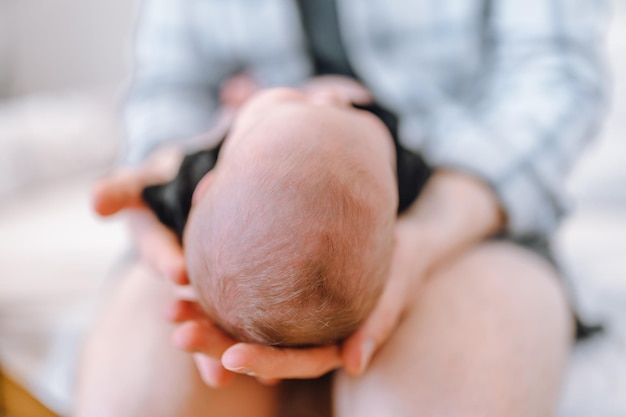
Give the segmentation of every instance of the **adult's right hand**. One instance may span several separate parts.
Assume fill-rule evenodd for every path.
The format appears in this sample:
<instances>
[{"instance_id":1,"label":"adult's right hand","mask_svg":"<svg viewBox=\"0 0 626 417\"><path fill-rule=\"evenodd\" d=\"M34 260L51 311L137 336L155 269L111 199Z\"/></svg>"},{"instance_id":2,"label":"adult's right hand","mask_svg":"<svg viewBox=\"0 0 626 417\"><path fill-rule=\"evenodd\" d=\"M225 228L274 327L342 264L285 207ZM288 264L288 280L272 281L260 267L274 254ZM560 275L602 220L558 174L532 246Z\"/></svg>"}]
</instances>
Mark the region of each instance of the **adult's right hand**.
<instances>
[{"instance_id":1,"label":"adult's right hand","mask_svg":"<svg viewBox=\"0 0 626 417\"><path fill-rule=\"evenodd\" d=\"M177 149L167 148L156 152L142 165L138 167L126 167L120 168L106 177L96 182L93 189L93 206L96 212L102 216L109 216L122 212L127 214L132 237L143 259L160 273L175 283L182 285L189 283L186 274L182 249L174 233L160 223L156 217L148 208L143 201L141 195L143 188L149 185L166 181L174 177L181 161L182 155Z\"/></svg>"}]
</instances>

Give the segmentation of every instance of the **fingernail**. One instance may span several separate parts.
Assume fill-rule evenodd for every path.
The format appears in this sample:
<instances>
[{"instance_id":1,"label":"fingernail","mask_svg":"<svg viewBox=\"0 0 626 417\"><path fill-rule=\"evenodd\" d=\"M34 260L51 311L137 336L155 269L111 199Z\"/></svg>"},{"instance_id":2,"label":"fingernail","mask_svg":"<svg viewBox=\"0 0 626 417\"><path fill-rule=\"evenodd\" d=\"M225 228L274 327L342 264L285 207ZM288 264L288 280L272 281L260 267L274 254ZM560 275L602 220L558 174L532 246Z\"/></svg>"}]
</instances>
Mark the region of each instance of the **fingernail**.
<instances>
[{"instance_id":1,"label":"fingernail","mask_svg":"<svg viewBox=\"0 0 626 417\"><path fill-rule=\"evenodd\" d=\"M240 367L230 368L226 366L223 366L228 370L236 373L245 374L249 376L256 376L256 374L248 369L244 367Z\"/></svg>"},{"instance_id":2,"label":"fingernail","mask_svg":"<svg viewBox=\"0 0 626 417\"><path fill-rule=\"evenodd\" d=\"M374 352L375 345L375 341L372 339L368 339L361 345L361 360L360 364L359 373L363 373L367 367L369 363Z\"/></svg>"}]
</instances>

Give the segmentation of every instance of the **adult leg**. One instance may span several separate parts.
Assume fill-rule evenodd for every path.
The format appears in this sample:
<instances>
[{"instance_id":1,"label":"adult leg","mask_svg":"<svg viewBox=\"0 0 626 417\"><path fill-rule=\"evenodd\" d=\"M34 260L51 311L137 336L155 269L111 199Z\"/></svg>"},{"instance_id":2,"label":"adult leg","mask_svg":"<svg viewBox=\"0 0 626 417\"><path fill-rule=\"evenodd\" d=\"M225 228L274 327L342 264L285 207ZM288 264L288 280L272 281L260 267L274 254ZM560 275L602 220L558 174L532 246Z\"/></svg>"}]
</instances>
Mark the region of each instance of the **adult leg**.
<instances>
[{"instance_id":1,"label":"adult leg","mask_svg":"<svg viewBox=\"0 0 626 417\"><path fill-rule=\"evenodd\" d=\"M145 267L138 264L131 267L117 289L100 322L86 344L78 381L76 417L128 417L132 416L171 417L203 416L220 417L259 417L275 415L276 389L262 386L255 379L245 376L238 376L229 388L213 390L203 384L197 373L190 355L177 350L170 342L173 326L165 321L162 312L165 304L171 296L169 284L156 277Z\"/></svg>"},{"instance_id":2,"label":"adult leg","mask_svg":"<svg viewBox=\"0 0 626 417\"><path fill-rule=\"evenodd\" d=\"M343 373L338 373L334 388L336 416L365 417L372 416L483 417L547 417L553 413L572 336L572 322L565 298L555 272L539 257L511 244L496 242L480 245L468 251L429 277L393 336L375 357L366 374L354 379Z\"/></svg>"}]
</instances>

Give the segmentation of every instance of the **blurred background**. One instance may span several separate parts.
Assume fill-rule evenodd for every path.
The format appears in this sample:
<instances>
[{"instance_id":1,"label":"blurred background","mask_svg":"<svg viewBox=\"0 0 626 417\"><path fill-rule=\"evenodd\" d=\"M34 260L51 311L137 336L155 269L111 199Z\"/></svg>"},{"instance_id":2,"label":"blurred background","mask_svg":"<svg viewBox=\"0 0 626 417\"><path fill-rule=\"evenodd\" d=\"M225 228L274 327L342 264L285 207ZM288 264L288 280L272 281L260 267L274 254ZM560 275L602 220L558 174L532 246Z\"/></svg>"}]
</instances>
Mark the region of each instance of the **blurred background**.
<instances>
[{"instance_id":1,"label":"blurred background","mask_svg":"<svg viewBox=\"0 0 626 417\"><path fill-rule=\"evenodd\" d=\"M98 295L129 246L120 219L100 220L90 211L90 184L113 167L122 138L117 111L130 73L132 28L139 0L0 0L0 367L1 371L0 416L43 416L45 412L32 396L60 415L67 414L71 404L72 374L84 330L96 311ZM607 49L613 75L613 106L601 135L587 150L576 167L567 186L571 189L573 211L554 240L554 247L575 284L578 302L586 318L606 322L609 330L600 337L577 345L570 365L558 417L626 417L626 0L614 0L612 21L608 29Z\"/></svg>"},{"instance_id":2,"label":"blurred background","mask_svg":"<svg viewBox=\"0 0 626 417\"><path fill-rule=\"evenodd\" d=\"M118 108L130 73L132 28L139 0L0 0L0 368L3 374L0 397L0 416L15 417L45 416L46 411L29 397L26 391L60 414L67 414L70 408L73 368L77 361L80 342L97 306L98 293L127 249L124 227L119 220L105 221L96 218L90 209L90 185L114 164L122 136L118 118Z\"/></svg>"}]
</instances>

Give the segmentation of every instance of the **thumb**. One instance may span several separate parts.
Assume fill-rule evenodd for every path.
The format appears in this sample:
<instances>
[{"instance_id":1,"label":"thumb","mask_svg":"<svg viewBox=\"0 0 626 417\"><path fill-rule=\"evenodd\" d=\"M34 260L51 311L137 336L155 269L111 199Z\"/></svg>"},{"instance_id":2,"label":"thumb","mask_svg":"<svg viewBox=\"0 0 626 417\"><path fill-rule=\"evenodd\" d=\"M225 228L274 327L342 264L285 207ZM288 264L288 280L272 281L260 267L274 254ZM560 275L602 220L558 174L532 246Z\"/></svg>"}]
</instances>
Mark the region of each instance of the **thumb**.
<instances>
[{"instance_id":1,"label":"thumb","mask_svg":"<svg viewBox=\"0 0 626 417\"><path fill-rule=\"evenodd\" d=\"M344 364L344 369L351 375L356 376L362 374L368 367L375 353L389 338L397 326L401 318L401 302L394 305L385 304L384 296L376 308L356 332L345 341L342 347L342 357Z\"/></svg>"},{"instance_id":2,"label":"thumb","mask_svg":"<svg viewBox=\"0 0 626 417\"><path fill-rule=\"evenodd\" d=\"M345 341L342 346L342 358L345 370L350 374L355 376L363 373L367 368L375 353L390 337L395 330L401 319L406 304L409 291L406 275L392 271L390 278L374 309L358 330Z\"/></svg>"},{"instance_id":3,"label":"thumb","mask_svg":"<svg viewBox=\"0 0 626 417\"><path fill-rule=\"evenodd\" d=\"M110 216L126 208L142 206L141 193L144 184L139 174L130 170L121 169L109 176L99 180L94 185L92 191L92 204L96 212L103 216Z\"/></svg>"}]
</instances>

